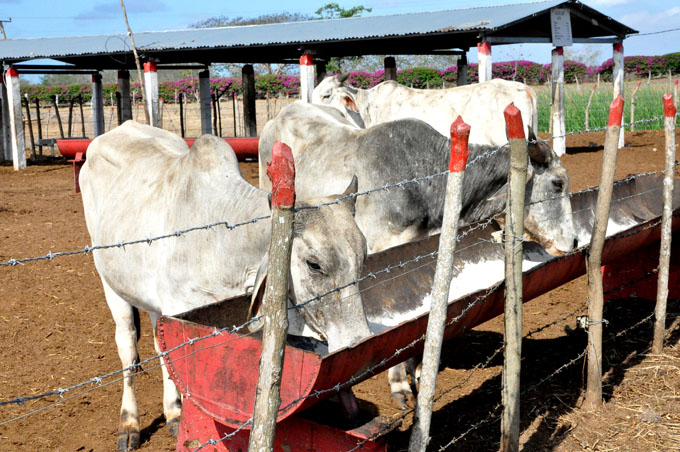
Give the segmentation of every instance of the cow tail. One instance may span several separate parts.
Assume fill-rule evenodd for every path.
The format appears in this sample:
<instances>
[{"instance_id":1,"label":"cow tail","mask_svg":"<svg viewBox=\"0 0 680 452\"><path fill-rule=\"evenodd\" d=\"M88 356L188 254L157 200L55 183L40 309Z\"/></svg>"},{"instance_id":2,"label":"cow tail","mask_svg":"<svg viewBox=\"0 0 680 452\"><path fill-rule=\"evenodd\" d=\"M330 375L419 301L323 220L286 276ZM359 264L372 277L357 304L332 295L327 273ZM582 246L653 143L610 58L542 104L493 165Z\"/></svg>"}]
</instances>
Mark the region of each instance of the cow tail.
<instances>
[{"instance_id":1,"label":"cow tail","mask_svg":"<svg viewBox=\"0 0 680 452\"><path fill-rule=\"evenodd\" d=\"M133 319L136 331L136 338L137 342L139 342L141 335L141 329L140 314L138 308L137 308L133 306L132 308L133 312Z\"/></svg>"}]
</instances>

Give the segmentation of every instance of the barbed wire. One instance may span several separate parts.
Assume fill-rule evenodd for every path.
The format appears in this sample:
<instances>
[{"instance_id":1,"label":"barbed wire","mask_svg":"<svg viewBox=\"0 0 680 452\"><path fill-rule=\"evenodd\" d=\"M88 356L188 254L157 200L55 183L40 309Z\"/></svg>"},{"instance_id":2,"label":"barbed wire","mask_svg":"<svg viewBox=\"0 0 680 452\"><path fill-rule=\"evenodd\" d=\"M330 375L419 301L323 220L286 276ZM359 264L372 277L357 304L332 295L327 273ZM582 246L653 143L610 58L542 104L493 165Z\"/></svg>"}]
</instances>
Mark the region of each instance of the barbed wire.
<instances>
[{"instance_id":1,"label":"barbed wire","mask_svg":"<svg viewBox=\"0 0 680 452\"><path fill-rule=\"evenodd\" d=\"M90 384L99 384L103 379L111 377L126 371L140 369L145 364L156 359L165 358L169 352L186 345L193 345L194 342L213 337L223 332L228 331L233 334L242 330L247 326L260 320L262 316L255 316L240 326L223 328L215 331L209 335L190 339L184 343L177 346L171 350L148 358L141 362L85 381L66 388L62 388L36 395L18 397L5 401L0 401L0 406L11 404L17 404L22 405L28 401L57 395L63 397L64 393L75 390ZM374 279L381 274L404 268L409 265L437 255L439 251L435 250L433 252L427 253L396 264L390 265L378 271L369 273L354 281L332 289L327 292L313 297L288 309L299 309L330 295L369 279ZM505 213L504 209L458 235L457 242L476 230L485 229L499 216ZM633 175L619 181L614 184L627 182L638 177L653 175L661 171ZM598 186L578 192L570 194L570 196L597 190ZM644 192L613 200L616 202L646 193ZM457 250L459 252L471 247L479 245L484 242L478 242ZM360 291L370 290L373 286ZM540 200L533 203L543 202L546 200ZM650 191L659 190L660 188L649 190ZM560 197L548 198L553 199ZM407 274L405 273L397 277Z\"/></svg>"},{"instance_id":2,"label":"barbed wire","mask_svg":"<svg viewBox=\"0 0 680 452\"><path fill-rule=\"evenodd\" d=\"M14 266L31 262L50 260L60 257L82 254L88 254L96 250L116 248L123 248L129 245L146 244L150 245L156 241L176 237L180 237L188 233L203 230L208 230L218 227L224 227L231 230L271 218L271 215L252 218L247 221L231 224L227 221L221 221L199 226L192 227L174 232L146 238L103 245L86 246L78 250L55 252L49 252L41 256L25 258L13 258L0 262L0 266ZM316 209L341 203L342 201L396 188L402 188L406 185L423 182L448 175L448 170L426 176L418 177L366 190L366 191L339 196L335 200L313 206L305 206L297 207L295 211L310 209ZM607 129L607 126L599 128L574 131L562 135L550 137L544 140L529 140L528 143L537 143L589 132L603 131ZM468 167L495 154L507 145L506 143L482 153L467 163ZM663 116L655 118L645 119L623 124L622 127L656 121L663 120Z\"/></svg>"}]
</instances>

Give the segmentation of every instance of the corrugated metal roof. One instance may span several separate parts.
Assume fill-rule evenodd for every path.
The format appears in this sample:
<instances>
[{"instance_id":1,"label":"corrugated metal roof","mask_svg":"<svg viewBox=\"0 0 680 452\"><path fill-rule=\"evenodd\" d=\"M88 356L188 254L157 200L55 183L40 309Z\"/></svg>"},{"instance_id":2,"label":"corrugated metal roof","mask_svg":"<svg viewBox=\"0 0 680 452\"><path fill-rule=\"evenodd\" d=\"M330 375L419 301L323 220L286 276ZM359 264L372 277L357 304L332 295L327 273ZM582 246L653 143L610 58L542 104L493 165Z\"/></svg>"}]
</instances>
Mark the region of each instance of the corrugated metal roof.
<instances>
[{"instance_id":1,"label":"corrugated metal roof","mask_svg":"<svg viewBox=\"0 0 680 452\"><path fill-rule=\"evenodd\" d=\"M337 41L397 36L426 35L436 33L453 33L473 30L490 31L561 4L578 2L559 0L419 13L286 23L277 24L135 33L135 40L138 48L151 52L155 51L210 48L226 48L283 44ZM7 61L27 59L110 54L130 52L129 38L124 34L106 35L19 39L0 41L0 58Z\"/></svg>"}]
</instances>

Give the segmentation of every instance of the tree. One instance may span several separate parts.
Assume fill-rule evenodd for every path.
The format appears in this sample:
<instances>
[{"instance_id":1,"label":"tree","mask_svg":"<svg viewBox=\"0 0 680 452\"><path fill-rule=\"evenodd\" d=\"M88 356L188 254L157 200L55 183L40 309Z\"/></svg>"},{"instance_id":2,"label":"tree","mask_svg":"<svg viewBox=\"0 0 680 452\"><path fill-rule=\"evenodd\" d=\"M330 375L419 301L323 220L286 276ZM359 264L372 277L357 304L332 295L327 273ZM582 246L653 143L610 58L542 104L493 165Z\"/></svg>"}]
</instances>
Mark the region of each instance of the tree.
<instances>
[{"instance_id":1,"label":"tree","mask_svg":"<svg viewBox=\"0 0 680 452\"><path fill-rule=\"evenodd\" d=\"M283 13L267 14L262 15L252 18L246 18L239 16L232 18L225 16L212 17L195 23L190 25L191 28L212 28L238 26L281 23L304 21L314 19L314 17L301 13L297 13L281 12ZM229 75L237 77L241 75L241 65L230 63L212 64L213 72L221 76ZM254 68L255 74L280 74L287 71L290 65L276 65L275 71L271 64L255 64Z\"/></svg>"},{"instance_id":2,"label":"tree","mask_svg":"<svg viewBox=\"0 0 680 452\"><path fill-rule=\"evenodd\" d=\"M356 17L360 17L363 12L371 12L373 8L367 8L361 5L346 9L340 7L338 3L329 3L318 9L315 13L318 19L332 19ZM365 67L367 62L365 57L360 57L355 56L351 57L332 57L327 64L327 72L339 72L346 71L358 66Z\"/></svg>"},{"instance_id":3,"label":"tree","mask_svg":"<svg viewBox=\"0 0 680 452\"><path fill-rule=\"evenodd\" d=\"M321 19L331 19L342 18L359 17L364 12L371 12L373 8L367 8L361 5L346 9L340 7L338 3L329 3L319 9L314 13Z\"/></svg>"}]
</instances>

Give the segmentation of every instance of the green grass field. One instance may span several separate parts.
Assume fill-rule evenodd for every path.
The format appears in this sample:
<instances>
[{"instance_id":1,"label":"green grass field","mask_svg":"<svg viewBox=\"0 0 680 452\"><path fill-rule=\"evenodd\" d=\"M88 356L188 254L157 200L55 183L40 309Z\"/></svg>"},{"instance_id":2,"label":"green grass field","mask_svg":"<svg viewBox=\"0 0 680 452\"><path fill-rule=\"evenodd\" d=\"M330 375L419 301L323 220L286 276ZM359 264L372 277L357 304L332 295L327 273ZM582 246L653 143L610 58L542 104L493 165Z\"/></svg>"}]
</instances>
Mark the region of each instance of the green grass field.
<instances>
[{"instance_id":1,"label":"green grass field","mask_svg":"<svg viewBox=\"0 0 680 452\"><path fill-rule=\"evenodd\" d=\"M635 130L654 129L663 128L663 107L662 96L669 91L668 82L654 81L650 84L643 81L635 97L635 121L654 118L662 118L652 122L635 125ZM574 84L565 85L565 100L566 132L586 130L585 112L589 97L593 89L594 84L581 84L580 89ZM609 106L612 100L612 83L601 83L594 93L589 112L589 128L593 129L607 126ZM535 86L531 87L537 92L539 114L538 121L539 132L549 132L551 90L549 86ZM624 123L630 122L631 95L638 82L630 82L625 84L624 95L625 104L624 111Z\"/></svg>"}]
</instances>

